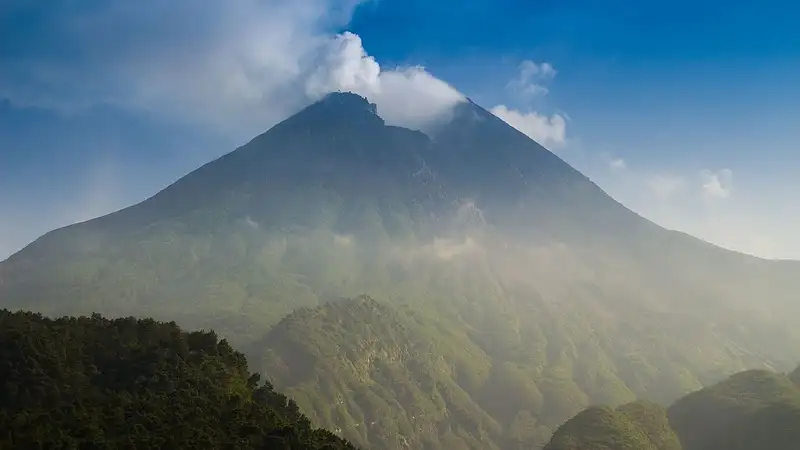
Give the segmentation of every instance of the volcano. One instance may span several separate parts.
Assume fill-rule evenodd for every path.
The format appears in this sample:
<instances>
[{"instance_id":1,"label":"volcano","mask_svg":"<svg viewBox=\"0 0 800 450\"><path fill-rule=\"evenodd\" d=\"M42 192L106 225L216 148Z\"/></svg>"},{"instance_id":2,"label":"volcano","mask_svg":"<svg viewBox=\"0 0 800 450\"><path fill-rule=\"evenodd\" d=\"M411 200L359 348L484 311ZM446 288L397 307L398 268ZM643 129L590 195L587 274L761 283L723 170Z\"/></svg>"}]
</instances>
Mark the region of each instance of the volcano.
<instances>
[{"instance_id":1,"label":"volcano","mask_svg":"<svg viewBox=\"0 0 800 450\"><path fill-rule=\"evenodd\" d=\"M641 396L666 402L736 371L754 368L786 369L800 360L800 263L765 260L722 249L682 233L666 230L630 211L563 160L468 99L455 106L449 119L423 132L387 125L370 101L353 93L332 93L232 152L195 170L147 200L114 213L48 233L0 264L0 308L36 310L49 315L100 313L115 316L150 316L192 328L213 328L249 353L317 423L369 448L527 448L543 445L554 428L589 404L619 404Z\"/></svg>"}]
</instances>

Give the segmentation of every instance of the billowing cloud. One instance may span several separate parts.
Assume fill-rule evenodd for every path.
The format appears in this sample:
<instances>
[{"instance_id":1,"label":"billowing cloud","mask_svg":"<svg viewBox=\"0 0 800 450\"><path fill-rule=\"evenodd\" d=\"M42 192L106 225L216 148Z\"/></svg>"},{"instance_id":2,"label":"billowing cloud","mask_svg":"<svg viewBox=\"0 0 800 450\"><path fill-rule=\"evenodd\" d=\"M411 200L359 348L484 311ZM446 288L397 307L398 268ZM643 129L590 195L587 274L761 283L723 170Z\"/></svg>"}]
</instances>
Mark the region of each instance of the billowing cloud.
<instances>
[{"instance_id":1,"label":"billowing cloud","mask_svg":"<svg viewBox=\"0 0 800 450\"><path fill-rule=\"evenodd\" d=\"M337 90L353 90L371 99L390 123L417 128L446 112L464 96L420 67L384 70L365 51L359 37L351 33L336 35L329 32L346 24L359 0L243 0L234 2L176 0L146 7L123 0L102 0L91 8L78 8L66 0L58 0L36 8L37 23L24 29L16 26L14 35L0 44L0 53L13 54L13 42L38 42L25 48L25 58L0 58L0 95L16 103L67 109L106 103L153 112L171 120L183 120L247 138L262 131L324 94Z\"/></svg>"},{"instance_id":2,"label":"billowing cloud","mask_svg":"<svg viewBox=\"0 0 800 450\"><path fill-rule=\"evenodd\" d=\"M355 92L366 97L371 101L377 104L378 112L389 124L418 129L429 123L445 116L455 104L466 100L464 96L445 82L433 76L420 67L399 68L387 71L383 70L375 59L367 54L362 45L361 39L353 33L346 32L330 40L321 63L306 81L306 91L310 98L315 99L330 92L339 90Z\"/></svg>"},{"instance_id":3,"label":"billowing cloud","mask_svg":"<svg viewBox=\"0 0 800 450\"><path fill-rule=\"evenodd\" d=\"M519 111L510 109L504 105L498 105L491 109L492 113L519 131L525 134L542 145L549 148L553 147L557 147L564 144L566 140L566 121L564 117L558 114L554 114L550 116L540 114L536 112L523 113Z\"/></svg>"}]
</instances>

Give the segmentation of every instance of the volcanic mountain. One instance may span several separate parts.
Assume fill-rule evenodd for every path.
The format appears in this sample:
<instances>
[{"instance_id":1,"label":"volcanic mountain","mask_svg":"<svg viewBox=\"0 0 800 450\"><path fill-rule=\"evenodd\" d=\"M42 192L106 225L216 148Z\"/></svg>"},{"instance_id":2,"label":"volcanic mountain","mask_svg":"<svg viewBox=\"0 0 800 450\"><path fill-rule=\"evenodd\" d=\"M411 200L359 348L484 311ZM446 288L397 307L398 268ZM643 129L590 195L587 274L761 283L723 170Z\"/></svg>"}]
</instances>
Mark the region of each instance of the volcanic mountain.
<instances>
[{"instance_id":1,"label":"volcanic mountain","mask_svg":"<svg viewBox=\"0 0 800 450\"><path fill-rule=\"evenodd\" d=\"M625 208L560 158L469 100L455 106L450 119L424 132L387 125L369 101L351 93L332 93L234 151L201 167L145 201L109 215L50 232L0 264L0 308L30 309L50 314L144 315L177 322L187 328L214 328L278 376L276 387L289 391L316 422L368 448L528 448L543 445L555 427L590 404L620 404L641 397L667 402L733 372L753 368L785 369L796 366L800 341L800 263L764 260L725 250L681 233L665 230ZM414 411L427 396L424 421ZM377 300L347 300L366 294Z\"/></svg>"}]
</instances>

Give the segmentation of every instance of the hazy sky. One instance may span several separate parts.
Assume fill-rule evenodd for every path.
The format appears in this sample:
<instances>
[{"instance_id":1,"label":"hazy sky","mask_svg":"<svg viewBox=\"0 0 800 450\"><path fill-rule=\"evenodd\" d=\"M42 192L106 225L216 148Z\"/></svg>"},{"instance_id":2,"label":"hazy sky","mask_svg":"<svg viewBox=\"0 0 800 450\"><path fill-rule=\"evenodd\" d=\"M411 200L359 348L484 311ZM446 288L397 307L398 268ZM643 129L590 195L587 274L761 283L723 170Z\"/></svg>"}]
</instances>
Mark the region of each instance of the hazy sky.
<instances>
[{"instance_id":1,"label":"hazy sky","mask_svg":"<svg viewBox=\"0 0 800 450\"><path fill-rule=\"evenodd\" d=\"M148 196L203 163L238 146L330 90L347 89L367 95L391 121L415 128L465 94L578 167L625 205L667 227L682 230L727 247L764 256L800 258L800 82L800 33L795 30L800 7L789 1L675 1L667 2L491 0L255 0L53 1L7 0L0 2L0 250L0 260L50 229L118 209Z\"/></svg>"}]
</instances>

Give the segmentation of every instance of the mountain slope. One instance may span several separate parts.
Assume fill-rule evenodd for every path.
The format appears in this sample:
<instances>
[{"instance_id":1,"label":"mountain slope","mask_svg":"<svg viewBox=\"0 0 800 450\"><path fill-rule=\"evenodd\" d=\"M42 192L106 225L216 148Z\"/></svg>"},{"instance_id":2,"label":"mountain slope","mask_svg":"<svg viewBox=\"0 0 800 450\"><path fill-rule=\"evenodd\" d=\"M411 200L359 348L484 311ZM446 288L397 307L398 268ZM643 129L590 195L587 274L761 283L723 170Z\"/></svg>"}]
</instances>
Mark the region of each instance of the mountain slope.
<instances>
[{"instance_id":1,"label":"mountain slope","mask_svg":"<svg viewBox=\"0 0 800 450\"><path fill-rule=\"evenodd\" d=\"M475 389L489 376L489 358L462 333L442 327L406 308L398 309L364 296L359 299L333 303L320 308L299 310L281 321L261 340L253 345L252 355L261 353L264 370L272 375L272 381L297 399L302 409L309 412L315 422L342 433L361 445L371 444L373 448L493 448L491 440L480 436L500 436L500 426L476 404L464 387Z\"/></svg>"},{"instance_id":2,"label":"mountain slope","mask_svg":"<svg viewBox=\"0 0 800 450\"><path fill-rule=\"evenodd\" d=\"M292 116L242 147L194 171L146 201L104 217L50 232L0 265L0 307L33 309L49 314L143 315L177 321L189 328L213 328L236 344L250 349L271 328L297 308L312 308L364 294L413 310L431 340L457 335L465 346L444 357L449 365L479 351L493 380L522 388L530 395L520 399L511 392L501 393L509 401L503 408L480 403L477 394L468 396L479 408L472 419L485 428L452 430L463 442L484 442L493 423L533 440L591 404L623 404L643 395L665 403L735 372L750 368L789 369L800 357L800 309L798 263L766 261L721 249L685 235L662 229L631 212L553 154L470 101L456 106L452 120L427 134L386 125L369 102L353 94L336 93ZM333 384L350 376L349 369L336 366L324 375ZM338 426L309 405L308 413L327 426ZM386 337L410 346L414 339L387 333ZM445 401L447 409L462 404L454 397ZM366 409L360 400L347 409Z\"/></svg>"},{"instance_id":3,"label":"mountain slope","mask_svg":"<svg viewBox=\"0 0 800 450\"><path fill-rule=\"evenodd\" d=\"M258 376L250 374L243 356L213 334L204 332L184 333L176 325L130 318L111 321L98 316L52 320L30 313L11 313L0 309L0 377L3 381L0 394L0 448L104 448L108 449L151 448L258 449L355 449L351 445L328 432L312 429L293 401L273 391L271 386L257 386Z\"/></svg>"},{"instance_id":4,"label":"mountain slope","mask_svg":"<svg viewBox=\"0 0 800 450\"><path fill-rule=\"evenodd\" d=\"M395 233L410 232L405 228L424 223L413 219L423 214L420 203L437 203L430 189L412 177L418 169L416 150L425 135L385 125L359 96L334 96L283 122L245 146L193 172L145 202L104 217L47 234L0 266L0 303L10 307L27 306L53 313L102 311L111 314L130 314L144 310L203 326L209 318L224 323L255 317L273 323L296 306L319 304L318 294L299 278L310 278L319 284L328 281L313 271L328 271L326 266L311 267L306 254L315 252L320 242L309 242L307 234L319 230L318 239L330 245L329 254L345 243L349 234L358 233L361 240L377 239L393 225ZM334 281L360 268L359 262L335 275ZM188 306L201 317L183 317Z\"/></svg>"}]
</instances>

